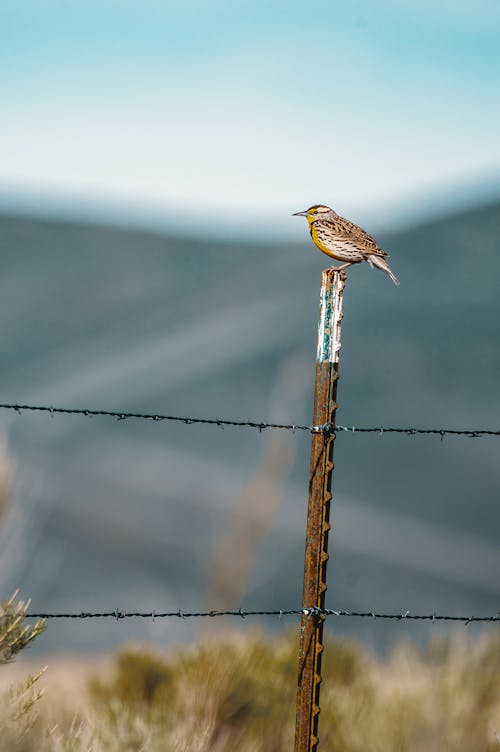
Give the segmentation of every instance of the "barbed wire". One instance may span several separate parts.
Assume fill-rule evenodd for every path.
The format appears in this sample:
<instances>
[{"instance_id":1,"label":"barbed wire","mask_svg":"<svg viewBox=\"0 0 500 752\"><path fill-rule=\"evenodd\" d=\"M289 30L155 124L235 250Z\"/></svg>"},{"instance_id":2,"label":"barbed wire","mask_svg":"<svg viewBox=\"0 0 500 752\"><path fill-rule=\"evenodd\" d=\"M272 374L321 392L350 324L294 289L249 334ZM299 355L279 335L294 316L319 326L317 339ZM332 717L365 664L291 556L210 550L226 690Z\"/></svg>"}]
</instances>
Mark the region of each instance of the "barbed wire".
<instances>
[{"instance_id":1,"label":"barbed wire","mask_svg":"<svg viewBox=\"0 0 500 752\"><path fill-rule=\"evenodd\" d=\"M169 421L182 423L186 425L201 424L217 426L222 428L226 426L235 427L245 427L259 430L272 429L288 430L293 432L302 431L313 433L373 433L381 435L392 433L410 435L435 435L443 438L447 435L462 436L473 438L488 436L500 436L500 429L458 429L444 428L390 427L379 426L373 427L362 427L326 424L319 425L284 424L275 422L177 416L155 413L144 413L76 408L63 408L51 406L42 406L19 404L0 404L0 409L14 411L21 415L23 411L45 412L53 415L57 414L76 415L90 418L97 416L111 417L118 420L143 419L155 422Z\"/></svg>"},{"instance_id":2,"label":"barbed wire","mask_svg":"<svg viewBox=\"0 0 500 752\"><path fill-rule=\"evenodd\" d=\"M270 610L231 610L185 611L180 610L163 612L154 610L150 611L127 611L118 609L100 612L74 612L52 613L27 613L26 618L49 619L83 619L112 618L118 621L130 618L156 619L173 618L185 619L194 618L232 616L243 618L254 616L273 616L278 617L303 615L317 618L336 617L350 617L404 621L406 620L445 621L462 622L466 624L477 622L500 622L500 612L489 616L461 616L433 614L414 614L409 610L399 613L360 612L343 610L323 609L316 607L309 608Z\"/></svg>"}]
</instances>

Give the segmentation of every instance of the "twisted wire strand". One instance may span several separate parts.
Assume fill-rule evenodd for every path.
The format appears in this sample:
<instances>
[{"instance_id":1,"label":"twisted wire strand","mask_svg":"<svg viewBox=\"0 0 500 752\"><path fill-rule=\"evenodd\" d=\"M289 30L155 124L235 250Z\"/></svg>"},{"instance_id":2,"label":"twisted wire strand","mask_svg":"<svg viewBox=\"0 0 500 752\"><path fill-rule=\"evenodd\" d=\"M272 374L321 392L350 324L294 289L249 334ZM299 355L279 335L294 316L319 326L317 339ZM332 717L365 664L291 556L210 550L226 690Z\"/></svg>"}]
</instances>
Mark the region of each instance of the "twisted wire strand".
<instances>
[{"instance_id":1,"label":"twisted wire strand","mask_svg":"<svg viewBox=\"0 0 500 752\"><path fill-rule=\"evenodd\" d=\"M286 424L263 421L239 420L168 415L156 413L144 413L76 408L61 408L59 407L1 403L0 409L14 411L21 415L23 411L32 411L43 412L53 415L57 414L76 415L88 417L102 416L114 418L118 420L143 419L158 422L166 421L182 423L186 425L201 424L217 426L222 428L226 426L237 427L245 427L259 430L272 429L288 430L293 432L302 431L313 433L373 433L381 435L390 433L410 435L434 435L443 438L447 435L462 436L473 438L485 436L500 436L500 429L460 429L442 428L390 427L378 426L374 427L334 426L332 424L316 425Z\"/></svg>"},{"instance_id":2,"label":"twisted wire strand","mask_svg":"<svg viewBox=\"0 0 500 752\"><path fill-rule=\"evenodd\" d=\"M500 622L500 613L484 616L462 616L433 614L413 614L409 610L399 613L360 612L356 611L325 609L313 607L298 609L260 610L230 610L184 611L180 609L174 611L127 611L119 609L99 612L90 612L86 611L57 613L35 612L27 614L27 618L48 619L85 619L112 618L118 621L123 619L134 618L152 619L175 618L185 619L194 618L233 616L243 618L254 616L273 616L277 617L305 615L315 618L338 617L350 617L404 621L405 620L462 622L466 624L477 622Z\"/></svg>"}]
</instances>

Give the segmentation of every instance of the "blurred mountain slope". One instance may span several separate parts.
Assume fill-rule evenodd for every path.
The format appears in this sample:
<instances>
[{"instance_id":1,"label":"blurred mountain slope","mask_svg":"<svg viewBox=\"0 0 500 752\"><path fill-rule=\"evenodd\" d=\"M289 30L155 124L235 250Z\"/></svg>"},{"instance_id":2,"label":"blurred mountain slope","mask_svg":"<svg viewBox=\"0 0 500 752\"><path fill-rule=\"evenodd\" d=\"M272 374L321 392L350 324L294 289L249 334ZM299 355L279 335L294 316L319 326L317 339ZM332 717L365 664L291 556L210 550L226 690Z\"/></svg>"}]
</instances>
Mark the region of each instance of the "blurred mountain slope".
<instances>
[{"instance_id":1,"label":"blurred mountain slope","mask_svg":"<svg viewBox=\"0 0 500 752\"><path fill-rule=\"evenodd\" d=\"M313 249L303 226L303 243L283 246L202 242L144 231L0 216L0 401L307 423L311 417L319 280L325 259ZM0 424L18 471L14 499L0 533L2 590L21 586L38 609L195 608L203 604L220 544L230 535L248 489L273 450L273 433L133 421L128 422L1 412ZM402 284L396 289L385 275L360 266L350 270L345 296L339 418L340 424L499 428L500 316L498 233L500 204L424 224L380 239ZM492 571L499 518L499 446L496 439L453 439L341 434L337 440L329 605L344 608L496 612L499 587ZM309 445L308 434L284 435L282 441L290 461L278 475L281 500L257 537L250 580L241 602L248 607L292 607L300 602ZM144 636L144 625L131 623L55 626L47 634L44 645L81 649L104 647L124 637ZM338 628L381 643L402 632L402 627L340 623ZM155 625L148 627L158 639L186 638L196 625Z\"/></svg>"}]
</instances>

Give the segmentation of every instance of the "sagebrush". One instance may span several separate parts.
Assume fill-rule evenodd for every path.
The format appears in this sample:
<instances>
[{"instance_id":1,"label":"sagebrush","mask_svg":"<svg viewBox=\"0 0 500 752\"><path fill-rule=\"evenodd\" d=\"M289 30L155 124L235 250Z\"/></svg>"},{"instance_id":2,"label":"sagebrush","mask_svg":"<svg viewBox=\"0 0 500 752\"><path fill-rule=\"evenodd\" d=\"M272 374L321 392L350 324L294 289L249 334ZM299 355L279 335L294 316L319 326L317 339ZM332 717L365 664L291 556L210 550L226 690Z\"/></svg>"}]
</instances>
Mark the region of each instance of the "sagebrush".
<instances>
[{"instance_id":1,"label":"sagebrush","mask_svg":"<svg viewBox=\"0 0 500 752\"><path fill-rule=\"evenodd\" d=\"M7 748L21 752L163 752L286 752L293 748L297 647L296 635L291 633L275 637L257 633L250 636L227 635L196 646L180 648L167 654L149 648L129 647L122 649L107 667L87 669L81 659L55 661L53 668L59 680L51 687L51 665L43 678L48 696L35 700L40 713L24 724L22 712L17 721L9 720L9 736L4 734L5 720L2 716L1 738L10 740ZM328 638L324 657L320 725L321 749L344 752L495 752L499 749L500 711L498 680L500 673L500 638L493 633L476 640L457 639L434 641L423 651L409 644L400 645L385 659L376 658L355 643Z\"/></svg>"}]
</instances>

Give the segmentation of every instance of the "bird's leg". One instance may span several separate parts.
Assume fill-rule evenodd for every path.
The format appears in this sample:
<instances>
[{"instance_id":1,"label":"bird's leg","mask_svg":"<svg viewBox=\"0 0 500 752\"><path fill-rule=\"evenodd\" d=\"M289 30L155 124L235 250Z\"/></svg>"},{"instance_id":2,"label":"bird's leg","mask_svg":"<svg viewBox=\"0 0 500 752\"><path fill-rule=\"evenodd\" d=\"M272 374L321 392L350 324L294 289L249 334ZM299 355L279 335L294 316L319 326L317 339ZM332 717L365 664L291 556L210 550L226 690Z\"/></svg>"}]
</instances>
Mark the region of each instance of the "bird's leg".
<instances>
[{"instance_id":1,"label":"bird's leg","mask_svg":"<svg viewBox=\"0 0 500 752\"><path fill-rule=\"evenodd\" d=\"M355 263L353 262L347 262L339 267L335 266L333 266L329 267L329 269L337 271L340 271L345 269L349 267Z\"/></svg>"}]
</instances>

